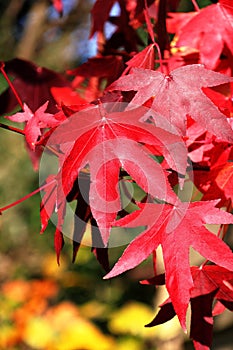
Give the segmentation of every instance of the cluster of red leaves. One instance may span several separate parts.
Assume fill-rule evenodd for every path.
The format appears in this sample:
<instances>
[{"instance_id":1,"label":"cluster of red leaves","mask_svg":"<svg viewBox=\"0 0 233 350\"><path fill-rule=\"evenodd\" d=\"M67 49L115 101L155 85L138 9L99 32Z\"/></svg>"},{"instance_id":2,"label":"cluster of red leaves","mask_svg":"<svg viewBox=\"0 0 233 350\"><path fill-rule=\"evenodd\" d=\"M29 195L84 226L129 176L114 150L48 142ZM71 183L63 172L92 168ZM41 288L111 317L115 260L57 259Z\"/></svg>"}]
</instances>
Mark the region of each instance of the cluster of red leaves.
<instances>
[{"instance_id":1,"label":"cluster of red leaves","mask_svg":"<svg viewBox=\"0 0 233 350\"><path fill-rule=\"evenodd\" d=\"M230 0L225 0L188 13L176 12L180 1L117 0L120 10L119 16L109 16L115 1L97 0L93 6L91 36L99 32L103 38L106 21L116 25L115 32L105 41L100 54L66 74L75 76L71 82L59 74L18 59L2 64L1 71L14 77L13 84L24 103L23 111L7 117L13 122L25 122L24 132L27 146L37 166L43 149L47 149L59 158L58 174L50 174L43 187L44 195L41 205L41 233L45 230L54 210L58 217L55 235L55 246L58 260L64 241L62 232L67 202L76 201L75 220L73 237L74 245L73 261L76 256L88 222L92 225L92 249L98 260L108 273L105 278L113 277L137 266L151 254L155 255L158 245L162 247L165 273L142 283L165 284L170 298L165 301L156 317L148 326L153 326L167 321L176 314L185 330L187 306L191 303L192 315L190 335L196 349L209 349L212 341L213 316L227 308L233 311L233 253L223 240L227 225L233 222L231 212L233 197L233 135L232 126L233 46L232 42L233 8ZM110 272L107 249L112 227L139 227L147 227L128 246L119 260ZM134 183L146 193L139 203L133 195L130 201L137 205L137 209L130 214L122 205L122 195L127 195L127 185ZM200 201L182 202L179 198L177 188L183 188L185 177L192 181L202 196ZM9 112L17 103L10 89L0 96L2 112ZM190 266L189 255L190 246L199 252L206 260L201 266ZM221 224L217 237L207 229L206 224ZM61 14L61 1L52 1ZM148 36L148 46L143 39L142 32ZM120 191L120 180L126 190ZM212 312L214 300L218 301Z\"/></svg>"}]
</instances>

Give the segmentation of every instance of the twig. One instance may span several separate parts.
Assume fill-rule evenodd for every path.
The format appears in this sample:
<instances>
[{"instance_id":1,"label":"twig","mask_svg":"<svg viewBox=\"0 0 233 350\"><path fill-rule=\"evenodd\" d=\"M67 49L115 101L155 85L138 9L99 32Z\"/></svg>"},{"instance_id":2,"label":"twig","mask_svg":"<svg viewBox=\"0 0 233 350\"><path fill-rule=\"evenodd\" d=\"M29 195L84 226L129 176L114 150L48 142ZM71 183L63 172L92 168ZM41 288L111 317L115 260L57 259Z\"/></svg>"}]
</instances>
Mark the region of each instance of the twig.
<instances>
[{"instance_id":1,"label":"twig","mask_svg":"<svg viewBox=\"0 0 233 350\"><path fill-rule=\"evenodd\" d=\"M5 62L0 62L0 70L13 92L22 110L24 110L23 102L22 101L15 88L14 87L14 86L8 77L4 69L5 64L3 63Z\"/></svg>"},{"instance_id":2,"label":"twig","mask_svg":"<svg viewBox=\"0 0 233 350\"><path fill-rule=\"evenodd\" d=\"M192 0L193 5L196 11L199 12L200 10L200 9L196 1L197 0Z\"/></svg>"},{"instance_id":3,"label":"twig","mask_svg":"<svg viewBox=\"0 0 233 350\"><path fill-rule=\"evenodd\" d=\"M0 122L0 127L5 129L8 130L9 130L22 135L26 135L25 134L24 130L19 129L15 127L11 126L1 123Z\"/></svg>"}]
</instances>

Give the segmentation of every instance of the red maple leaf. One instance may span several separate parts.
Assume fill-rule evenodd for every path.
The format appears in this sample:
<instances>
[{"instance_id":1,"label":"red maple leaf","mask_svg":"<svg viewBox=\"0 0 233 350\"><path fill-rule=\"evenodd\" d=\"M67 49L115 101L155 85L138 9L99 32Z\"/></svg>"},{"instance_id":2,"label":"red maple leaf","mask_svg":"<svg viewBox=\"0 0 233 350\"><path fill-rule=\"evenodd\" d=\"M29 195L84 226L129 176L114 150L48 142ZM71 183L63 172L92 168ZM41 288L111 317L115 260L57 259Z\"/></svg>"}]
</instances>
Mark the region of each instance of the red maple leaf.
<instances>
[{"instance_id":1,"label":"red maple leaf","mask_svg":"<svg viewBox=\"0 0 233 350\"><path fill-rule=\"evenodd\" d=\"M105 22L108 20L110 12L112 7L115 2L115 0L110 0L106 2L105 0L97 0L94 5L91 11L92 19L92 26L90 36L91 37L97 32L103 32Z\"/></svg>"},{"instance_id":2,"label":"red maple leaf","mask_svg":"<svg viewBox=\"0 0 233 350\"><path fill-rule=\"evenodd\" d=\"M5 62L5 69L8 75L14 77L13 83L15 88L19 93L21 100L28 105L30 109L34 112L43 104L47 101L49 101L48 112L53 113L57 112L56 102L53 97L50 90L51 87L65 87L70 86L70 82L63 76L56 72L46 68L38 66L32 62L17 58ZM12 112L13 109L17 106L18 102L11 89L9 89L0 95L0 114Z\"/></svg>"},{"instance_id":3,"label":"red maple leaf","mask_svg":"<svg viewBox=\"0 0 233 350\"><path fill-rule=\"evenodd\" d=\"M213 332L213 320L214 310L212 310L214 299L232 311L233 309L233 272L225 269L222 267L214 265L205 265L200 267L192 266L191 269L192 277L194 285L191 291L191 315L190 336L193 340L194 344L196 350L209 350L212 342ZM170 298L169 298L160 306L160 310L153 320L145 326L150 327L155 326L168 321L173 318L176 314ZM144 284L161 285L165 284L165 275L163 274L140 282ZM218 308L220 312L224 312L224 308Z\"/></svg>"},{"instance_id":4,"label":"red maple leaf","mask_svg":"<svg viewBox=\"0 0 233 350\"><path fill-rule=\"evenodd\" d=\"M210 265L206 265L200 267L192 266L191 268L192 276L194 284L194 287L191 292L191 297L194 298L201 295L207 294L213 291L217 291L215 298L225 305L227 305L228 302L232 304L232 306L229 305L232 310L233 306L233 285L232 287L233 279L233 272L226 269L220 266Z\"/></svg>"},{"instance_id":5,"label":"red maple leaf","mask_svg":"<svg viewBox=\"0 0 233 350\"><path fill-rule=\"evenodd\" d=\"M201 178L204 180L201 186L206 185L208 188L203 191L204 195L201 200L210 200L218 198L221 198L221 203L220 201L219 206L223 206L229 198L233 204L233 162L229 162L224 165L212 168L204 178ZM199 183L200 183L200 178Z\"/></svg>"},{"instance_id":6,"label":"red maple leaf","mask_svg":"<svg viewBox=\"0 0 233 350\"><path fill-rule=\"evenodd\" d=\"M110 269L108 259L108 250L102 246L104 246L100 233L91 213L89 205L83 197L88 196L90 181L87 177L75 182L72 190L67 198L67 202L77 200L74 219L74 228L72 237L73 245L73 257L72 261L74 262L82 240L86 227L88 221L90 221L92 225L92 250L98 261L107 273ZM44 192L40 207L41 229L41 235L46 229L49 221L54 211L56 212L57 219L56 228L54 236L54 245L57 256L57 261L59 265L60 254L64 244L64 240L62 231L66 210L66 201L60 202L57 187L57 179L55 175L49 175L45 181L43 192ZM79 184L81 183L82 191L80 191Z\"/></svg>"},{"instance_id":7,"label":"red maple leaf","mask_svg":"<svg viewBox=\"0 0 233 350\"><path fill-rule=\"evenodd\" d=\"M138 47L139 45L143 46L143 42L138 33L134 29L131 22L129 17L130 15L126 8L125 8L123 3L122 3L120 16L113 16L109 17L109 22L115 26L116 26L116 30L106 42L104 49L107 54L111 53L123 46L127 52L131 53L134 52L138 52Z\"/></svg>"},{"instance_id":8,"label":"red maple leaf","mask_svg":"<svg viewBox=\"0 0 233 350\"><path fill-rule=\"evenodd\" d=\"M230 83L230 91L225 91L224 90L225 94L223 94L217 91L208 88L204 89L205 94L217 105L221 112L227 116L229 118L231 118L233 115L233 83Z\"/></svg>"},{"instance_id":9,"label":"red maple leaf","mask_svg":"<svg viewBox=\"0 0 233 350\"><path fill-rule=\"evenodd\" d=\"M77 92L70 87L52 87L51 89L51 93L56 101L59 105L64 104L69 106L72 105L78 105L85 104L88 102L82 98Z\"/></svg>"},{"instance_id":10,"label":"red maple leaf","mask_svg":"<svg viewBox=\"0 0 233 350\"><path fill-rule=\"evenodd\" d=\"M203 194L202 200L207 200L220 199L222 200L218 203L218 207L226 206L229 199L233 202L233 172L232 153L233 151L232 146L226 143L215 143L208 153L208 149L205 153L204 151L203 157L208 159L207 163L209 167L208 171L202 170L194 170L194 182L197 187Z\"/></svg>"},{"instance_id":11,"label":"red maple leaf","mask_svg":"<svg viewBox=\"0 0 233 350\"><path fill-rule=\"evenodd\" d=\"M127 66L127 67L124 72L124 74L125 74L133 68L138 67L146 69L154 69L155 65L155 59L154 44L150 44L152 45L148 45L145 49L133 56L130 60L126 62Z\"/></svg>"},{"instance_id":12,"label":"red maple leaf","mask_svg":"<svg viewBox=\"0 0 233 350\"><path fill-rule=\"evenodd\" d=\"M201 124L205 129L224 140L232 142L233 137L233 133L231 128L227 121L226 117L222 114L211 100L203 93L202 88L214 86L230 82L232 79L222 74L205 69L202 65L191 65L174 69L168 76L158 71L138 68L132 69L132 74L127 75L120 78L109 87L109 90L137 91L129 106L142 105L148 100L153 97L152 108L162 115L184 135L186 131L186 119L189 114L196 122ZM155 118L155 123L159 124Z\"/></svg>"},{"instance_id":13,"label":"red maple leaf","mask_svg":"<svg viewBox=\"0 0 233 350\"><path fill-rule=\"evenodd\" d=\"M57 184L56 183L56 179L54 175L50 175L46 180L45 183L49 185L42 191L44 191L44 195L41 202L40 207L41 228L41 233L43 233L46 229L50 218L54 210L56 203L57 198L56 197L56 188Z\"/></svg>"},{"instance_id":14,"label":"red maple leaf","mask_svg":"<svg viewBox=\"0 0 233 350\"><path fill-rule=\"evenodd\" d=\"M192 277L193 277L194 287L191 293L191 307L192 313L190 331L191 329L190 336L193 340L195 349L209 349L212 343L213 329L213 320L214 310L212 311L214 298L216 300L227 308L232 311L233 309L233 273L219 266L208 265L199 267L191 267ZM221 311L225 311L223 307Z\"/></svg>"},{"instance_id":15,"label":"red maple leaf","mask_svg":"<svg viewBox=\"0 0 233 350\"><path fill-rule=\"evenodd\" d=\"M212 342L213 332L213 323L212 306L214 298L216 294L216 289L215 291L202 295L192 298L190 302L191 306L191 318L190 333L190 337L193 341L194 346L196 350L210 350L210 346ZM151 327L159 325L164 323L172 319L176 314L172 303L169 297L165 302L160 305L160 310L152 321L144 327ZM147 282L154 284L153 279L152 279ZM161 276L155 276L154 281L157 277Z\"/></svg>"},{"instance_id":16,"label":"red maple leaf","mask_svg":"<svg viewBox=\"0 0 233 350\"><path fill-rule=\"evenodd\" d=\"M89 60L73 70L69 70L66 72L70 75L74 75L78 77L83 77L87 78L96 77L103 78L107 78L109 84L116 80L120 76L123 71L124 67L123 61L121 57L109 55L110 56L98 57L90 58ZM72 83L73 86L76 86L76 78Z\"/></svg>"},{"instance_id":17,"label":"red maple leaf","mask_svg":"<svg viewBox=\"0 0 233 350\"><path fill-rule=\"evenodd\" d=\"M168 16L166 20L167 30L170 33L176 33L195 16L199 13L197 12L189 12L185 13L181 12L171 12L167 13L167 17Z\"/></svg>"},{"instance_id":18,"label":"red maple leaf","mask_svg":"<svg viewBox=\"0 0 233 350\"><path fill-rule=\"evenodd\" d=\"M167 179L168 172L150 157L151 151L142 145L153 145L153 151L160 155L162 153L170 167L181 174L185 174L186 164L186 149L179 136L174 135L151 124L139 122L147 109L141 108L125 112L108 112L109 103L83 110L72 116L53 133L47 145L65 144L69 143L68 149L62 156L60 176L59 194L62 201L69 194L81 170L88 165L91 177L91 183L89 197L92 214L97 223L105 245L107 242L112 222L116 217L116 213L122 209L118 186L120 170L122 167L142 189L153 196L174 204L177 197L171 189Z\"/></svg>"},{"instance_id":19,"label":"red maple leaf","mask_svg":"<svg viewBox=\"0 0 233 350\"><path fill-rule=\"evenodd\" d=\"M47 102L39 108L33 113L28 106L24 103L24 111L15 114L11 116L7 116L6 118L12 121L21 123L22 122L27 122L24 130L27 143L32 150L35 150L36 143L38 139L42 134L42 130L46 128L50 128L55 127L60 124L60 121L54 117L54 115L49 113L45 113L48 106L48 102Z\"/></svg>"},{"instance_id":20,"label":"red maple leaf","mask_svg":"<svg viewBox=\"0 0 233 350\"><path fill-rule=\"evenodd\" d=\"M233 54L232 44L233 26L233 11L232 2L228 0L220 0L219 3L208 6L202 10L186 24L182 26L180 31L177 32L178 39L176 43L177 47L186 46L200 50L200 60L208 69L215 69L219 59L225 47L230 51L231 58ZM216 26L216 17L218 22Z\"/></svg>"},{"instance_id":21,"label":"red maple leaf","mask_svg":"<svg viewBox=\"0 0 233 350\"><path fill-rule=\"evenodd\" d=\"M64 241L62 231L64 220L66 208L66 203L64 202L59 204L57 196L57 183L55 175L50 175L45 182L47 185L43 191L45 192L41 202L40 208L41 226L41 233L43 233L47 227L50 218L55 208L56 208L57 220L56 228L54 236L54 245L57 255L57 261L59 265L60 252L64 244Z\"/></svg>"},{"instance_id":22,"label":"red maple leaf","mask_svg":"<svg viewBox=\"0 0 233 350\"><path fill-rule=\"evenodd\" d=\"M203 256L215 263L221 266L233 271L233 255L230 249L222 240L206 229L204 225L208 223L222 224L233 223L233 218L231 214L221 211L215 207L218 201L210 201L208 202L180 203L176 206L169 205L165 205L161 208L161 204L140 204L141 210L135 212L116 222L117 226L127 227L142 226L148 226L148 228L131 242L111 271L105 278L110 278L135 267L148 257L160 244L162 246L166 278L166 286L173 304L175 311L179 318L181 325L185 330L185 321L188 304L191 296L190 292L193 287L193 283L189 263L189 250L191 246Z\"/></svg>"},{"instance_id":23,"label":"red maple leaf","mask_svg":"<svg viewBox=\"0 0 233 350\"><path fill-rule=\"evenodd\" d=\"M116 1L117 0L108 0L107 2L104 0L96 0L94 5L91 11L92 19L91 38L95 33L96 32L103 32L104 28L104 24L109 20L109 17L111 9ZM123 2L118 0L119 5L124 12L126 11L129 15L129 19L132 21L136 17L142 13L144 8L145 8L145 4L144 0L137 0L136 2L133 0L127 0L127 2ZM150 6L154 1L152 0L147 0L147 6Z\"/></svg>"},{"instance_id":24,"label":"red maple leaf","mask_svg":"<svg viewBox=\"0 0 233 350\"><path fill-rule=\"evenodd\" d=\"M211 134L207 132L206 131L202 126L194 121L190 118L188 118L188 125L186 134L187 141L186 139L186 144L188 148L188 156L193 161L191 162L204 164L206 160L206 157L209 161L209 153L214 147L213 141L215 140L215 137Z\"/></svg>"}]
</instances>

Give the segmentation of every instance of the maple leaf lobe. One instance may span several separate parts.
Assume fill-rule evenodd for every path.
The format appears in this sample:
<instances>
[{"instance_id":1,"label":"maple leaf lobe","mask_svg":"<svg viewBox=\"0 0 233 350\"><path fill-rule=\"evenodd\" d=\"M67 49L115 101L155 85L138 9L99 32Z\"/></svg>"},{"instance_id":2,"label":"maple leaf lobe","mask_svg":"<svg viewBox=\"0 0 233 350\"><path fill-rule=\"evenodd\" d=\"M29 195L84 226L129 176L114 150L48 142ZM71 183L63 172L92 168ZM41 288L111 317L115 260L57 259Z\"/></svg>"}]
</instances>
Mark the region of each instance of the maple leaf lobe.
<instances>
[{"instance_id":1,"label":"maple leaf lobe","mask_svg":"<svg viewBox=\"0 0 233 350\"><path fill-rule=\"evenodd\" d=\"M218 109L212 101L203 93L202 88L216 86L233 81L233 79L225 75L206 69L203 65L197 64L185 66L172 70L168 76L160 72L147 69L137 68L132 69L132 73L126 76L121 77L110 86L108 90L119 90L128 91L133 90L137 92L130 103L129 108L134 105L142 105L152 97L153 98L152 107L156 112L168 120L168 122L175 126L183 136L186 134L187 121L187 116L190 116L207 130L217 136L229 142L233 142L233 132L224 115ZM158 121L155 116L154 121L159 127Z\"/></svg>"}]
</instances>

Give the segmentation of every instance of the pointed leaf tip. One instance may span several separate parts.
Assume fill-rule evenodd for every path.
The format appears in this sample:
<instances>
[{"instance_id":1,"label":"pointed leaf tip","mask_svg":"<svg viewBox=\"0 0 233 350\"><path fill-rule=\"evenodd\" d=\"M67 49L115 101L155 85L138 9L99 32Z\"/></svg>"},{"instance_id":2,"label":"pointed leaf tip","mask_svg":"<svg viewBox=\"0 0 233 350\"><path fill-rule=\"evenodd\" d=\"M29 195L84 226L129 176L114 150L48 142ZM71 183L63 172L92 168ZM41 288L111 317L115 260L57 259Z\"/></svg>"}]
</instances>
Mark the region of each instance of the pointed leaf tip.
<instances>
[{"instance_id":1,"label":"pointed leaf tip","mask_svg":"<svg viewBox=\"0 0 233 350\"><path fill-rule=\"evenodd\" d=\"M64 240L63 235L60 230L57 229L55 233L54 240L54 244L57 257L57 263L59 267L60 265L60 254L62 249L64 245Z\"/></svg>"},{"instance_id":2,"label":"pointed leaf tip","mask_svg":"<svg viewBox=\"0 0 233 350\"><path fill-rule=\"evenodd\" d=\"M72 263L75 263L76 258L80 245L81 244L75 241L73 241L73 252Z\"/></svg>"}]
</instances>

